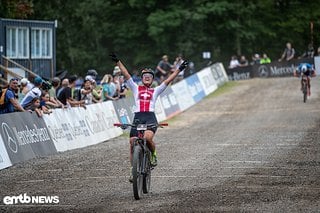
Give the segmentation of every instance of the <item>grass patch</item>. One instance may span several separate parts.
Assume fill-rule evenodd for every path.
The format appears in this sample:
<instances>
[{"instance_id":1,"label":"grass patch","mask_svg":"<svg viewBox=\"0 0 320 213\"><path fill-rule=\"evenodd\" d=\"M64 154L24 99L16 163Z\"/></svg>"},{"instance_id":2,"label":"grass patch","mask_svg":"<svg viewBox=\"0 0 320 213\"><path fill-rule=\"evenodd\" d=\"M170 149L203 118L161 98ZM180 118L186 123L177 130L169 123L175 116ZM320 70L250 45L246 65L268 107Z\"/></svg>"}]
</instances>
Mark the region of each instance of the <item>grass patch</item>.
<instances>
[{"instance_id":1,"label":"grass patch","mask_svg":"<svg viewBox=\"0 0 320 213\"><path fill-rule=\"evenodd\" d=\"M223 85L220 87L215 91L207 96L206 98L210 98L219 96L228 92L232 89L238 85L239 85L239 82L235 81L229 81L227 82Z\"/></svg>"}]
</instances>

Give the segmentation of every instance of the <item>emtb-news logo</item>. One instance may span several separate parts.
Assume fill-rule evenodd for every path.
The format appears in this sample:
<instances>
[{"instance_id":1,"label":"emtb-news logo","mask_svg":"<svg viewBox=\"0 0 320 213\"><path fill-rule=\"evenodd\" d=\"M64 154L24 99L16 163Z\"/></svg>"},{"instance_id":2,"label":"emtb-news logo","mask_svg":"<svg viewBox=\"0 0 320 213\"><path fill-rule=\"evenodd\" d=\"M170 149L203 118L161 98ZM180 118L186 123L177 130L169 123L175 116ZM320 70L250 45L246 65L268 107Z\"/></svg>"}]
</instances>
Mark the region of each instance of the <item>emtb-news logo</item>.
<instances>
[{"instance_id":1,"label":"emtb-news logo","mask_svg":"<svg viewBox=\"0 0 320 213\"><path fill-rule=\"evenodd\" d=\"M5 205L24 204L58 204L59 202L59 197L57 196L30 196L26 193L16 196L6 196L3 198L3 202Z\"/></svg>"}]
</instances>

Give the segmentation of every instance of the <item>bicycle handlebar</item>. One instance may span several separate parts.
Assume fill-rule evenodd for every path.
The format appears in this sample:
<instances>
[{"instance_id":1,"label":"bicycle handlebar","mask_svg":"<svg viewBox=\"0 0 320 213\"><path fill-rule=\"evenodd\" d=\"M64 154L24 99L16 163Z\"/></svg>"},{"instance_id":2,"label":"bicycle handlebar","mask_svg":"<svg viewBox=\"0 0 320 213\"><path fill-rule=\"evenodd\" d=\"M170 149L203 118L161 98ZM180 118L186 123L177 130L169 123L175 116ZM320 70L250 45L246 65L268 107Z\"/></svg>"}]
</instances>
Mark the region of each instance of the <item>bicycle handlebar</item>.
<instances>
[{"instance_id":1,"label":"bicycle handlebar","mask_svg":"<svg viewBox=\"0 0 320 213\"><path fill-rule=\"evenodd\" d=\"M128 127L137 128L140 126L138 125L144 125L146 129L147 128L150 128L159 127L163 128L164 126L168 126L168 123L164 123L152 124L129 124L117 123L112 124L117 127L119 127L123 129L127 129Z\"/></svg>"}]
</instances>

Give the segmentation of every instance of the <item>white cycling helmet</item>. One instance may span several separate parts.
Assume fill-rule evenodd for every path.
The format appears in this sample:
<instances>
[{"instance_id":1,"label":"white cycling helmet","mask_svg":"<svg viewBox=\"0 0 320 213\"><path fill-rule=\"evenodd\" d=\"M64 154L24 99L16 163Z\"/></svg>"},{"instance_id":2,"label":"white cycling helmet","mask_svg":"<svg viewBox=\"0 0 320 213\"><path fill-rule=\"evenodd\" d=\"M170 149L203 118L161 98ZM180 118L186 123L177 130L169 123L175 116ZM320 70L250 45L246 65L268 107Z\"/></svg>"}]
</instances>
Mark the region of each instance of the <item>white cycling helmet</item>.
<instances>
[{"instance_id":1,"label":"white cycling helmet","mask_svg":"<svg viewBox=\"0 0 320 213\"><path fill-rule=\"evenodd\" d=\"M306 72L307 70L307 66L306 65L302 65L301 70L302 72Z\"/></svg>"}]
</instances>

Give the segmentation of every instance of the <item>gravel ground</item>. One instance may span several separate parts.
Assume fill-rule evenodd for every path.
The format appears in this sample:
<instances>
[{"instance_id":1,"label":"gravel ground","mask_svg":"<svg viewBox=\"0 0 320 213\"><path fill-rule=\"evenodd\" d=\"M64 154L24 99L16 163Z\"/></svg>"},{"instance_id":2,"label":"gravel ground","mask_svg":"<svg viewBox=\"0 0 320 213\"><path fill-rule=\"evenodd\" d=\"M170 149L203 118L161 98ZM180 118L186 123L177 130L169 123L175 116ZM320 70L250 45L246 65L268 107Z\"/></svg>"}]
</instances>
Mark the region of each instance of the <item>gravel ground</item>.
<instances>
[{"instance_id":1,"label":"gravel ground","mask_svg":"<svg viewBox=\"0 0 320 213\"><path fill-rule=\"evenodd\" d=\"M169 127L159 130L156 137L159 162L152 175L152 190L139 201L133 199L132 186L128 181L129 169L127 136L122 136L97 145L58 154L53 156L31 160L0 171L0 203L4 196L24 194L32 195L59 196L59 204L43 205L29 205L0 206L0 212L205 212L320 212L320 135L319 131L320 121L319 96L320 92L319 79L312 79L312 97L303 104L298 78L278 78L276 79L255 79L238 82L232 89L218 96L209 96L198 104L169 121Z\"/></svg>"}]
</instances>

